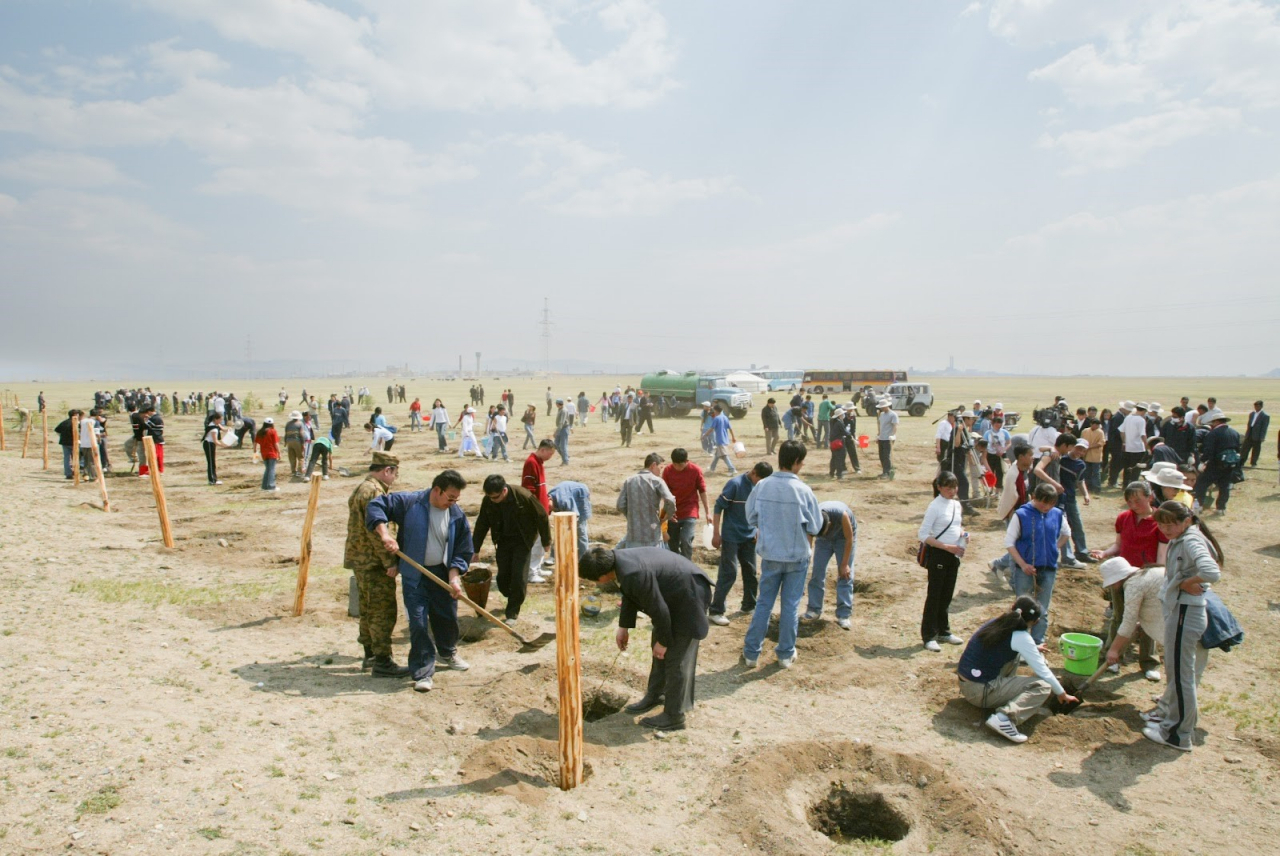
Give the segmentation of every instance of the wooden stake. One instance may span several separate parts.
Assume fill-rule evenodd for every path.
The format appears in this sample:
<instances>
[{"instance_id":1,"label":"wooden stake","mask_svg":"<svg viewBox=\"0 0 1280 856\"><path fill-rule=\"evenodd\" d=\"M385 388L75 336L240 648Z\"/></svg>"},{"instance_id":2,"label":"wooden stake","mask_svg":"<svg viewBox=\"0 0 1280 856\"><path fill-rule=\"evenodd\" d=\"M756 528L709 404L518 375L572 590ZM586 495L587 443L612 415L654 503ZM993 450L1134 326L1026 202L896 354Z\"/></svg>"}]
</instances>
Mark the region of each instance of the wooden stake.
<instances>
[{"instance_id":1,"label":"wooden stake","mask_svg":"<svg viewBox=\"0 0 1280 856\"><path fill-rule=\"evenodd\" d=\"M32 420L29 415L26 422L26 429L23 436L23 442L21 458L25 459L27 455L27 450L32 427Z\"/></svg>"},{"instance_id":2,"label":"wooden stake","mask_svg":"<svg viewBox=\"0 0 1280 856\"><path fill-rule=\"evenodd\" d=\"M105 477L101 462L100 453L96 442L91 448L91 452L94 464L97 482L102 498L104 512L110 512L108 493L105 483Z\"/></svg>"},{"instance_id":3,"label":"wooden stake","mask_svg":"<svg viewBox=\"0 0 1280 856\"><path fill-rule=\"evenodd\" d=\"M43 447L43 470L47 471L49 468L49 450L47 416L47 411L41 411L42 423Z\"/></svg>"},{"instance_id":4,"label":"wooden stake","mask_svg":"<svg viewBox=\"0 0 1280 856\"><path fill-rule=\"evenodd\" d=\"M578 515L574 512L558 512L553 514L556 563L555 573L557 672L559 695L559 765L561 790L570 790L579 785L583 777L583 708L581 692L581 666L579 648L579 592L576 524Z\"/></svg>"},{"instance_id":5,"label":"wooden stake","mask_svg":"<svg viewBox=\"0 0 1280 856\"><path fill-rule=\"evenodd\" d=\"M322 477L320 473L314 473L311 477L309 498L302 532L298 574L293 614L300 617L303 613L305 596L312 550L312 533L314 520L318 505Z\"/></svg>"},{"instance_id":6,"label":"wooden stake","mask_svg":"<svg viewBox=\"0 0 1280 856\"><path fill-rule=\"evenodd\" d=\"M80 422L80 417L77 415L72 417L72 460L73 486L78 486L80 482L80 456L79 452Z\"/></svg>"},{"instance_id":7,"label":"wooden stake","mask_svg":"<svg viewBox=\"0 0 1280 856\"><path fill-rule=\"evenodd\" d=\"M144 451L149 469L150 480L160 522L164 545L172 549L175 545L172 533L162 484L160 476L154 438L148 435L143 437Z\"/></svg>"},{"instance_id":8,"label":"wooden stake","mask_svg":"<svg viewBox=\"0 0 1280 856\"><path fill-rule=\"evenodd\" d=\"M3 451L7 449L4 428L4 406L0 404L0 451Z\"/></svg>"}]
</instances>

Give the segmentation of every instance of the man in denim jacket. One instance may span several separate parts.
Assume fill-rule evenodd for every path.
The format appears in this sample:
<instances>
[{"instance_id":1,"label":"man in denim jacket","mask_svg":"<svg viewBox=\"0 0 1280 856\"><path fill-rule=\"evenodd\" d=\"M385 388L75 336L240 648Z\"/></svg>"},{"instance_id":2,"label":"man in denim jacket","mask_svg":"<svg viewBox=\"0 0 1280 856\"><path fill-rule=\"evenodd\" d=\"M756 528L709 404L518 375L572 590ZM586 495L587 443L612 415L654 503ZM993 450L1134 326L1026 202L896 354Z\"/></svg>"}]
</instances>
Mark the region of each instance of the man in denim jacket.
<instances>
[{"instance_id":1,"label":"man in denim jacket","mask_svg":"<svg viewBox=\"0 0 1280 856\"><path fill-rule=\"evenodd\" d=\"M779 641L775 650L780 667L789 668L794 664L796 656L795 644L798 626L798 608L802 596L814 538L821 530L823 520L815 494L798 477L806 455L805 445L795 440L787 440L779 447L779 470L758 483L747 499L746 511L748 524L755 527L760 578L756 607L744 641L743 663L754 669L760 655L774 601L781 594L781 611L779 623Z\"/></svg>"}]
</instances>

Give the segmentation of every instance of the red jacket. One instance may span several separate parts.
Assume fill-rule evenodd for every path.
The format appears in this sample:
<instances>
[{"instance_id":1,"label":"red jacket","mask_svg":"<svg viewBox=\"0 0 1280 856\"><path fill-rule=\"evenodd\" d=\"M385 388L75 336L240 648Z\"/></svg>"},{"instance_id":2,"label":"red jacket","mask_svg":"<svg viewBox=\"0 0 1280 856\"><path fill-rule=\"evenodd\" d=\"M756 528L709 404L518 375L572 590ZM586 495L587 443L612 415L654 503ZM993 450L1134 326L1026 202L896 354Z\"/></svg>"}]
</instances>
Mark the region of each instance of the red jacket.
<instances>
[{"instance_id":1,"label":"red jacket","mask_svg":"<svg viewBox=\"0 0 1280 856\"><path fill-rule=\"evenodd\" d=\"M547 512L550 513L552 507L547 485L544 464L536 454L530 454L523 465L521 485L537 498Z\"/></svg>"},{"instance_id":2,"label":"red jacket","mask_svg":"<svg viewBox=\"0 0 1280 856\"><path fill-rule=\"evenodd\" d=\"M273 427L268 427L260 438L255 440L259 448L261 456L264 460L269 459L280 459L279 444L279 436Z\"/></svg>"}]
</instances>

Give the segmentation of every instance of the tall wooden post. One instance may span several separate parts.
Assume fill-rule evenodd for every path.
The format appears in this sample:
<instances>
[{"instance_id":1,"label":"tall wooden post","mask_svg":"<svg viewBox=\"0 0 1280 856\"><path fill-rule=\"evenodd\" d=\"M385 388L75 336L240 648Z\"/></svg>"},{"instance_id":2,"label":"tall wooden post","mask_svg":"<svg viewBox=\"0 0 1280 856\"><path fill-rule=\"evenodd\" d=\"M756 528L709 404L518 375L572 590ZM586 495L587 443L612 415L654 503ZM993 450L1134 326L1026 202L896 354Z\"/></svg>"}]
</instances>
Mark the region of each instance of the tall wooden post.
<instances>
[{"instance_id":1,"label":"tall wooden post","mask_svg":"<svg viewBox=\"0 0 1280 856\"><path fill-rule=\"evenodd\" d=\"M175 546L173 537L160 475L154 439L148 435L143 437L144 451L148 463L150 481L160 522L164 545L169 549Z\"/></svg>"},{"instance_id":2,"label":"tall wooden post","mask_svg":"<svg viewBox=\"0 0 1280 856\"><path fill-rule=\"evenodd\" d=\"M42 442L43 470L47 471L49 468L49 450L47 416L47 410L41 410L43 443Z\"/></svg>"},{"instance_id":3,"label":"tall wooden post","mask_svg":"<svg viewBox=\"0 0 1280 856\"><path fill-rule=\"evenodd\" d=\"M97 483L100 490L104 512L110 512L108 495L98 445L95 443L91 448L91 452L93 460Z\"/></svg>"},{"instance_id":4,"label":"tall wooden post","mask_svg":"<svg viewBox=\"0 0 1280 856\"><path fill-rule=\"evenodd\" d=\"M553 515L556 562L555 575L557 670L559 697L559 765L561 790L571 790L581 783L583 776L583 708L581 692L581 667L579 647L579 592L576 524L578 515L573 512L558 512Z\"/></svg>"},{"instance_id":5,"label":"tall wooden post","mask_svg":"<svg viewBox=\"0 0 1280 856\"><path fill-rule=\"evenodd\" d=\"M0 451L3 451L7 449L4 427L4 406L0 406Z\"/></svg>"},{"instance_id":6,"label":"tall wooden post","mask_svg":"<svg viewBox=\"0 0 1280 856\"><path fill-rule=\"evenodd\" d=\"M26 459L28 446L33 421L29 414L26 421L26 430L24 431L21 458Z\"/></svg>"},{"instance_id":7,"label":"tall wooden post","mask_svg":"<svg viewBox=\"0 0 1280 856\"><path fill-rule=\"evenodd\" d=\"M77 415L72 417L72 460L73 486L78 486L80 482L80 456L79 452L80 446L80 417Z\"/></svg>"},{"instance_id":8,"label":"tall wooden post","mask_svg":"<svg viewBox=\"0 0 1280 856\"><path fill-rule=\"evenodd\" d=\"M314 473L311 477L309 498L302 532L298 574L293 614L300 617L303 613L305 596L312 550L312 533L314 520L318 505L322 477L320 473Z\"/></svg>"}]
</instances>

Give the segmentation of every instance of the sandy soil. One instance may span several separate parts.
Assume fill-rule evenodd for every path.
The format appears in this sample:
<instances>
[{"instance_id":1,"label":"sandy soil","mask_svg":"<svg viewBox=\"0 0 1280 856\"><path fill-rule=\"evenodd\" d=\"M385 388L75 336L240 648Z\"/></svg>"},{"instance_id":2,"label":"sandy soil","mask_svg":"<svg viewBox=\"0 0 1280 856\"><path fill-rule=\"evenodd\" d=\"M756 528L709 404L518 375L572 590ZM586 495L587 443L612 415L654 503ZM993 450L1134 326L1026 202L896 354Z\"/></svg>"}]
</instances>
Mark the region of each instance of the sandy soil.
<instances>
[{"instance_id":1,"label":"sandy soil","mask_svg":"<svg viewBox=\"0 0 1280 856\"><path fill-rule=\"evenodd\" d=\"M902 421L895 483L874 481L871 456L862 475L839 483L826 479L826 451L812 453L805 475L820 497L849 501L860 521L853 632L824 621L802 627L797 667L782 672L767 645L758 670L737 666L746 620L712 630L699 659L698 705L685 732L656 736L619 712L586 723L588 780L572 793L556 789L555 646L522 656L507 635L466 617L468 673L442 673L430 695L361 672L355 622L347 616L348 572L341 569L347 496L357 481L336 476L323 484L306 614L290 616L307 486L281 478L279 494L264 495L249 450L222 453L222 487L205 486L198 417L170 418L165 483L178 546L164 549L147 481L126 474L123 419L112 420L111 514L101 512L96 487L64 482L55 439L50 471L41 471L38 432L24 461L7 418L9 450L0 454L0 664L4 669L0 742L0 852L385 853L1007 853L1116 854L1269 852L1280 834L1280 720L1276 685L1280 611L1274 446L1233 498L1230 517L1214 525L1229 555L1221 592L1249 634L1243 648L1213 657L1202 691L1201 746L1186 756L1142 740L1139 715L1157 690L1133 666L1100 682L1081 711L1037 722L1026 745L1012 746L984 729L955 690L956 647L930 655L917 642L923 574L911 561L916 528L927 501L933 414ZM995 399L1024 410L1060 391L1074 403L1143 396L1165 402L1213 393L1234 413L1275 386L1261 381L973 380L939 382L949 400ZM612 506L618 487L647 451L697 446L695 420L663 420L622 451L612 425L593 421L572 437L573 464L548 473L589 483L597 508L591 539L613 543L624 529ZM583 618L584 688L598 716L636 696L647 672L646 632L615 663L616 596L605 596L599 618ZM984 567L1000 549L1001 529L989 512L978 516L953 609L955 631L965 636L1009 601ZM437 455L433 435L402 430L396 448L405 463L400 486L417 489L448 464L476 482L491 471L517 477L523 453L504 465ZM1102 611L1094 570L1059 574L1051 634L1099 627ZM1091 546L1106 546L1121 499L1112 491L1084 511ZM518 627L531 633L555 629L549 588L534 593ZM467 385L411 381L409 397L445 395L454 413ZM90 384L44 385L52 408L85 401ZM367 459L363 432L354 431L336 461L358 471ZM764 448L756 411L738 426L752 456ZM557 392L600 391L614 378L557 380ZM541 400L542 381L515 381L518 403ZM274 393L279 382L219 382L221 388ZM337 383L292 380L287 387L327 393ZM398 658L408 650L403 616L395 634ZM472 515L481 496L477 486L463 494ZM11 385L29 406L36 387ZM485 379L491 400L509 382ZM394 406L391 420L406 426L405 405ZM699 550L695 559L713 568L715 553Z\"/></svg>"}]
</instances>

